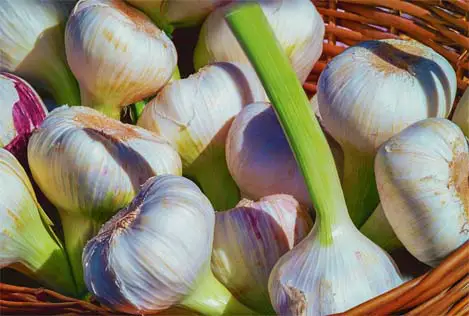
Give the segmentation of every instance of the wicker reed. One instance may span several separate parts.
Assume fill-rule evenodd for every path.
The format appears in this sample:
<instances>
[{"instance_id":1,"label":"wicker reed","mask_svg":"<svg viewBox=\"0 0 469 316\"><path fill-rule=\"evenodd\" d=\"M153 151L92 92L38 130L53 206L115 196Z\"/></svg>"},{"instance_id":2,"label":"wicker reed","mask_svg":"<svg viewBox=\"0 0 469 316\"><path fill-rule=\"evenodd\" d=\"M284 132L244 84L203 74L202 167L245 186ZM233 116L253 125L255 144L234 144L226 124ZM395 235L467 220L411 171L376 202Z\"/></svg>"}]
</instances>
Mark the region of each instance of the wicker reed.
<instances>
[{"instance_id":1,"label":"wicker reed","mask_svg":"<svg viewBox=\"0 0 469 316\"><path fill-rule=\"evenodd\" d=\"M319 62L315 65L304 86L305 91L311 95L316 94L316 84L320 74L330 59L339 54L348 46L367 40L393 38L414 39L432 48L447 59L455 67L458 83L458 98L469 84L469 0L417 0L413 1L391 0L312 0L323 18L326 26L325 42L322 56ZM419 315L469 315L469 242L466 242L436 268L388 292L339 315L385 315L396 314ZM83 301L67 297L44 288L31 288L0 283L0 314L40 315L49 314L76 315L114 315L118 314L94 301ZM162 314L168 315L187 314L180 308Z\"/></svg>"}]
</instances>

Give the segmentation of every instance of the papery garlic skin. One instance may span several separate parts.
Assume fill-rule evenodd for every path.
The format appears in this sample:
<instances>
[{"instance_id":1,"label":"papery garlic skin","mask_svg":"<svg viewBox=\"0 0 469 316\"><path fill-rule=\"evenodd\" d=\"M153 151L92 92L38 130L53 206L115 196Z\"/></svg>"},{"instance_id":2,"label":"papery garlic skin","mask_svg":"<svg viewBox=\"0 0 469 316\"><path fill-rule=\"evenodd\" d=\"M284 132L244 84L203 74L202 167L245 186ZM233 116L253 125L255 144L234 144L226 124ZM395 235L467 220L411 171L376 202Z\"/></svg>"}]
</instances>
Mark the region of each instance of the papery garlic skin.
<instances>
[{"instance_id":1,"label":"papery garlic skin","mask_svg":"<svg viewBox=\"0 0 469 316\"><path fill-rule=\"evenodd\" d=\"M70 10L70 3L55 1L27 0L3 0L0 9L0 70L15 74L25 79L36 87L47 91L52 94L58 103L76 105L80 103L78 85L67 64L64 49L64 40L63 35L65 22Z\"/></svg>"},{"instance_id":2,"label":"papery garlic skin","mask_svg":"<svg viewBox=\"0 0 469 316\"><path fill-rule=\"evenodd\" d=\"M207 291L207 282L216 281L210 271L209 263L212 246L215 217L214 210L209 201L195 184L186 178L170 175L151 177L142 187L141 191L129 205L118 213L102 227L98 235L87 244L83 254L83 262L86 284L99 301L118 311L132 313L152 313L164 310L176 304L188 307L194 307L191 296L213 295ZM215 299L206 303L214 306L222 302L217 301L218 297L211 296ZM206 302L199 301L202 305Z\"/></svg>"},{"instance_id":3,"label":"papery garlic skin","mask_svg":"<svg viewBox=\"0 0 469 316\"><path fill-rule=\"evenodd\" d=\"M97 111L87 107L71 107L63 106L51 112L41 126L32 134L28 148L28 159L34 179L46 196L59 210L64 230L66 244L77 279L81 281L81 250L87 240L95 235L103 223L119 209L127 205L137 193L143 183L152 176L163 174L181 174L181 162L177 153L166 140L146 130L111 119Z\"/></svg>"},{"instance_id":4,"label":"papery garlic skin","mask_svg":"<svg viewBox=\"0 0 469 316\"><path fill-rule=\"evenodd\" d=\"M44 212L36 199L34 191L26 173L16 158L5 149L0 147L0 268L10 266L35 279L47 286L62 293L70 295L76 295L76 288L64 249L50 227L52 223Z\"/></svg>"},{"instance_id":5,"label":"papery garlic skin","mask_svg":"<svg viewBox=\"0 0 469 316\"><path fill-rule=\"evenodd\" d=\"M280 44L287 55L300 81L304 82L322 52L325 29L323 20L310 0L266 0L259 3ZM194 54L194 63L196 70L210 63L223 61L250 64L247 58L223 17L228 6L217 8L210 14L203 24Z\"/></svg>"},{"instance_id":6,"label":"papery garlic skin","mask_svg":"<svg viewBox=\"0 0 469 316\"><path fill-rule=\"evenodd\" d=\"M229 131L226 144L226 151L227 165L230 173L244 195L252 199L258 199L264 196L281 193L290 194L303 205L313 206L302 175L274 110L269 103L262 102L248 104L236 117ZM330 142L331 147L336 163L340 167L340 147Z\"/></svg>"},{"instance_id":7,"label":"papery garlic skin","mask_svg":"<svg viewBox=\"0 0 469 316\"><path fill-rule=\"evenodd\" d=\"M244 199L238 203L237 207L223 212L216 213L215 230L211 267L214 274L241 302L260 312L269 314L273 312L270 302L267 285L271 270L280 257L306 236L312 228L312 220L306 208L300 205L292 196L281 194L264 197L256 202Z\"/></svg>"},{"instance_id":8,"label":"papery garlic skin","mask_svg":"<svg viewBox=\"0 0 469 316\"><path fill-rule=\"evenodd\" d=\"M26 154L27 144L32 131L40 125L46 116L48 112L41 98L33 88L24 80L19 77L9 73L0 72L0 100L2 100L2 110L0 116L0 145L10 152L24 164L27 160Z\"/></svg>"},{"instance_id":9,"label":"papery garlic skin","mask_svg":"<svg viewBox=\"0 0 469 316\"><path fill-rule=\"evenodd\" d=\"M455 111L452 118L452 121L460 127L465 135L465 136L469 138L469 88L466 88L466 89L463 95L459 101Z\"/></svg>"},{"instance_id":10,"label":"papery garlic skin","mask_svg":"<svg viewBox=\"0 0 469 316\"><path fill-rule=\"evenodd\" d=\"M65 34L65 43L67 60L80 85L82 105L89 106L99 110L111 117L119 119L121 108L155 94L164 85L169 81L177 62L177 53L174 45L164 32L157 28L147 16L120 0L80 0L76 5L67 23Z\"/></svg>"},{"instance_id":11,"label":"papery garlic skin","mask_svg":"<svg viewBox=\"0 0 469 316\"><path fill-rule=\"evenodd\" d=\"M327 315L344 311L381 294L401 284L402 278L396 266L389 255L356 230L353 225L338 225L332 229L332 242L326 246L315 236L319 235L319 225L316 224L310 234L289 252L282 256L273 269L269 279L269 291L272 303L278 315Z\"/></svg>"},{"instance_id":12,"label":"papery garlic skin","mask_svg":"<svg viewBox=\"0 0 469 316\"><path fill-rule=\"evenodd\" d=\"M197 180L205 193L214 205L215 209L225 209L233 207L239 200L237 189L227 170L225 156L225 145L227 134L233 119L241 110L244 105L257 101L262 101L266 99L265 92L259 80L252 69L245 65L230 63L216 63L203 68L197 73L185 79L174 81L164 87L156 97L147 104L139 120L138 125L165 137L170 141L177 150L181 157L183 165L183 173ZM223 187L227 195L220 191Z\"/></svg>"},{"instance_id":13,"label":"papery garlic skin","mask_svg":"<svg viewBox=\"0 0 469 316\"><path fill-rule=\"evenodd\" d=\"M329 134L340 143L344 152L344 192L351 218L359 228L378 204L378 198L372 168L374 155L382 143L414 122L430 117L447 117L451 111L457 88L455 72L449 62L430 48L415 41L389 39L362 42L346 50L331 61L319 77L317 98L321 122Z\"/></svg>"},{"instance_id":14,"label":"papery garlic skin","mask_svg":"<svg viewBox=\"0 0 469 316\"><path fill-rule=\"evenodd\" d=\"M433 267L437 265L449 254L469 239L469 151L467 142L461 130L449 120L437 118L431 118L417 122L393 137L382 146L378 152L375 162L375 172L382 205L386 216L397 236L409 252L419 260Z\"/></svg>"},{"instance_id":15,"label":"papery garlic skin","mask_svg":"<svg viewBox=\"0 0 469 316\"><path fill-rule=\"evenodd\" d=\"M130 4L146 13L150 17L157 23L169 24L175 27L179 27L196 25L202 22L205 17L217 7L230 2L234 0L194 0L190 1L182 0L173 0L169 1L159 0L148 1L136 0L125 0Z\"/></svg>"}]
</instances>

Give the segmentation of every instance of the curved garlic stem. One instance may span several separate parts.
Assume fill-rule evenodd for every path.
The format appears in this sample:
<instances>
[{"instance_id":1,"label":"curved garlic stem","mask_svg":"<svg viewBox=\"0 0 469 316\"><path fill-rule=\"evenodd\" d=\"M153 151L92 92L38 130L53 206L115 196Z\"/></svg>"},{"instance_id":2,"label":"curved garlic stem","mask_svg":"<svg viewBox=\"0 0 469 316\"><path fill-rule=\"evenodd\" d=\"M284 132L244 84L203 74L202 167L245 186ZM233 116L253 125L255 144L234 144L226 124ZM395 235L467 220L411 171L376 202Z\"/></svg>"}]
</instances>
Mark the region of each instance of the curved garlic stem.
<instances>
[{"instance_id":1,"label":"curved garlic stem","mask_svg":"<svg viewBox=\"0 0 469 316\"><path fill-rule=\"evenodd\" d=\"M7 151L0 148L0 222L1 226L0 233L0 268L9 266L37 280L41 283L61 293L76 296L77 289L66 254L59 240L51 229L52 223L37 201L31 184L26 173L14 156Z\"/></svg>"},{"instance_id":2,"label":"curved garlic stem","mask_svg":"<svg viewBox=\"0 0 469 316\"><path fill-rule=\"evenodd\" d=\"M68 3L53 1L25 0L15 0L11 1L3 0L0 9L0 63L0 71L7 71L19 75L38 88L48 91L58 104L65 104L76 105L80 104L80 94L77 82L70 70L66 61L64 46L64 27L69 11Z\"/></svg>"},{"instance_id":3,"label":"curved garlic stem","mask_svg":"<svg viewBox=\"0 0 469 316\"><path fill-rule=\"evenodd\" d=\"M238 301L214 276L210 268L208 267L204 278L198 285L196 291L181 302L182 305L195 311L203 312L203 314L208 315L258 315Z\"/></svg>"},{"instance_id":4,"label":"curved garlic stem","mask_svg":"<svg viewBox=\"0 0 469 316\"><path fill-rule=\"evenodd\" d=\"M360 229L361 234L362 233L375 243L385 250L389 252L399 248L403 248L404 247L400 241L397 237L394 231L386 217L383 209L380 203L375 210L365 223Z\"/></svg>"},{"instance_id":5,"label":"curved garlic stem","mask_svg":"<svg viewBox=\"0 0 469 316\"><path fill-rule=\"evenodd\" d=\"M286 57L282 52L268 23L259 5L251 3L236 7L227 13L225 17L244 49L260 78L274 107L300 167L302 171L318 216L314 227L308 236L278 261L269 277L269 293L275 309L280 315L289 315L300 312L308 315L329 314L343 311L352 306L359 304L396 286L402 282L398 270L387 254L361 234L354 226L348 214L338 175L331 152L304 92Z\"/></svg>"},{"instance_id":6,"label":"curved garlic stem","mask_svg":"<svg viewBox=\"0 0 469 316\"><path fill-rule=\"evenodd\" d=\"M167 34L171 34L174 30L174 26L172 25L161 11L163 6L167 5L164 0L148 0L144 1L140 0L124 0L129 4L145 13L155 24Z\"/></svg>"},{"instance_id":7,"label":"curved garlic stem","mask_svg":"<svg viewBox=\"0 0 469 316\"><path fill-rule=\"evenodd\" d=\"M462 97L459 101L455 111L453 115L452 121L461 128L465 136L469 138L469 88L467 88Z\"/></svg>"}]
</instances>

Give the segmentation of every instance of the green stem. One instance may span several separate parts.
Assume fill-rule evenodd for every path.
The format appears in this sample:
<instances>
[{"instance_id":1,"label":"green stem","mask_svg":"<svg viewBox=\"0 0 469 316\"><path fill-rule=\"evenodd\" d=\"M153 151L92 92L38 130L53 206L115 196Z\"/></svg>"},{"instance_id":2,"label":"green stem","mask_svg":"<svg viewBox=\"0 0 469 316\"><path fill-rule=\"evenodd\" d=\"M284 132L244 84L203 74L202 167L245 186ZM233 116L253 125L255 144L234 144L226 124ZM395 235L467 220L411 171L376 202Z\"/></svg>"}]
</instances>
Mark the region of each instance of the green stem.
<instances>
[{"instance_id":1,"label":"green stem","mask_svg":"<svg viewBox=\"0 0 469 316\"><path fill-rule=\"evenodd\" d=\"M361 232L371 240L385 250L389 252L400 248L404 248L402 244L395 234L385 215L384 211L380 203L375 210L365 223L360 229Z\"/></svg>"},{"instance_id":2,"label":"green stem","mask_svg":"<svg viewBox=\"0 0 469 316\"><path fill-rule=\"evenodd\" d=\"M332 226L343 220L349 220L346 206L338 174L331 150L310 105L307 97L285 53L278 42L260 6L256 3L246 3L232 7L226 15L226 19L256 71L271 101L283 128L299 166L302 172L318 216L320 230L319 235L321 243L326 244L332 243Z\"/></svg>"},{"instance_id":3,"label":"green stem","mask_svg":"<svg viewBox=\"0 0 469 316\"><path fill-rule=\"evenodd\" d=\"M184 172L190 177L194 179L200 186L205 195L209 198L215 210L220 211L231 209L236 206L240 199L240 192L235 182L229 172L226 162L225 151L223 147L218 148L212 148L209 153L201 155L200 161L195 161L190 168Z\"/></svg>"},{"instance_id":4,"label":"green stem","mask_svg":"<svg viewBox=\"0 0 469 316\"><path fill-rule=\"evenodd\" d=\"M258 315L256 313L238 301L214 276L210 268L207 268L207 273L205 273L203 278L192 294L187 297L182 301L181 305L194 311L199 312L204 315Z\"/></svg>"},{"instance_id":5,"label":"green stem","mask_svg":"<svg viewBox=\"0 0 469 316\"><path fill-rule=\"evenodd\" d=\"M87 241L96 235L103 223L77 215L76 217L63 211L60 211L61 221L63 227L66 249L68 256L76 282L78 290L78 295L82 296L86 294L86 286L84 280L82 261L82 253Z\"/></svg>"},{"instance_id":6,"label":"green stem","mask_svg":"<svg viewBox=\"0 0 469 316\"><path fill-rule=\"evenodd\" d=\"M81 105L80 97L80 93L77 82L75 78L69 69L67 64L61 61L56 60L51 68L50 72L47 72L45 79L50 87L50 92L58 105L62 105L67 104L71 106L74 105Z\"/></svg>"},{"instance_id":7,"label":"green stem","mask_svg":"<svg viewBox=\"0 0 469 316\"><path fill-rule=\"evenodd\" d=\"M43 221L39 220L35 222L31 222L28 228L28 233L22 236L26 238L25 242L29 244L28 251L22 256L28 260L23 260L22 264L16 264L11 267L30 277L37 280L49 288L66 295L77 297L77 289L68 260L67 256L64 249L58 242L55 236L51 230L44 227Z\"/></svg>"},{"instance_id":8,"label":"green stem","mask_svg":"<svg viewBox=\"0 0 469 316\"><path fill-rule=\"evenodd\" d=\"M102 100L85 89L85 88L81 87L81 95L82 105L92 108L100 112L113 119L120 120L121 110L120 106L113 105L112 100Z\"/></svg>"},{"instance_id":9,"label":"green stem","mask_svg":"<svg viewBox=\"0 0 469 316\"><path fill-rule=\"evenodd\" d=\"M365 222L377 206L379 202L379 197L376 185L374 173L374 155L365 154L358 151L351 146L342 146L344 153L344 165L343 190L348 209L350 216L356 227L361 227Z\"/></svg>"},{"instance_id":10,"label":"green stem","mask_svg":"<svg viewBox=\"0 0 469 316\"><path fill-rule=\"evenodd\" d=\"M176 64L176 66L171 77L169 81L170 82L181 79L180 72L178 67Z\"/></svg>"}]
</instances>

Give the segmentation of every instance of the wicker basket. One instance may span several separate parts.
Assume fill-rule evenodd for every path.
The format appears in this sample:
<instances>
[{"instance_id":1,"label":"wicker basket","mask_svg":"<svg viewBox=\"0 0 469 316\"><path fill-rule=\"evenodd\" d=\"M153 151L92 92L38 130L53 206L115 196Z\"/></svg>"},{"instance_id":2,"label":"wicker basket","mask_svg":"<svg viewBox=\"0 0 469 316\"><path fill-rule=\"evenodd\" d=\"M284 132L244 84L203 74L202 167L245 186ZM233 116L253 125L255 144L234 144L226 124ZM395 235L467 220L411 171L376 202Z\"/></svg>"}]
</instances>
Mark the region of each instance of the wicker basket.
<instances>
[{"instance_id":1,"label":"wicker basket","mask_svg":"<svg viewBox=\"0 0 469 316\"><path fill-rule=\"evenodd\" d=\"M346 47L365 40L390 38L415 39L432 48L447 59L456 69L458 84L458 98L469 84L469 0L418 0L412 1L390 0L312 0L323 17L326 25L325 43L322 58L314 67L304 86L305 91L312 96L316 91L316 84L320 74L329 60L343 51ZM469 241L456 251L436 268L408 282L397 288L360 305L340 315L383 315L396 314L423 315L469 315ZM16 286L0 283L0 315L12 314L31 315L50 314L111 315L116 313L94 301L82 301L64 296L46 289ZM191 53L194 46L194 35L198 30L181 30L182 44L181 60L191 61ZM174 309L161 313L176 315L189 313L179 309ZM191 66L180 65L182 74L191 73Z\"/></svg>"}]
</instances>

